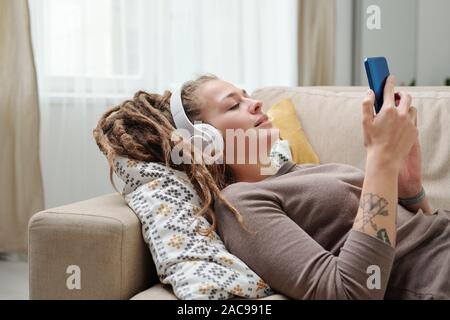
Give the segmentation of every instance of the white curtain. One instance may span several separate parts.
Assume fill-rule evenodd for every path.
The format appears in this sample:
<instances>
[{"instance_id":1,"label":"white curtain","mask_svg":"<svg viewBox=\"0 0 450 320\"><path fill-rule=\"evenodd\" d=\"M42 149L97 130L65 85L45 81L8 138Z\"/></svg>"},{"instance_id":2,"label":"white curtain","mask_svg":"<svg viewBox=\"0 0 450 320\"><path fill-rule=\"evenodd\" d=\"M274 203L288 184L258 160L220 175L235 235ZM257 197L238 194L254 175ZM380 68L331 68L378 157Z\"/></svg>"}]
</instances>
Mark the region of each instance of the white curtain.
<instances>
[{"instance_id":1,"label":"white curtain","mask_svg":"<svg viewBox=\"0 0 450 320\"><path fill-rule=\"evenodd\" d=\"M161 93L171 85L183 82L203 73L213 73L224 79L251 91L258 87L269 85L297 85L297 0L118 0L29 0L31 15L33 42L37 66L41 113L41 156L43 171L46 207L52 207L88 198L113 191L108 182L106 161L100 153L92 137L92 130L102 112L109 106L119 103L140 89Z\"/></svg>"}]
</instances>

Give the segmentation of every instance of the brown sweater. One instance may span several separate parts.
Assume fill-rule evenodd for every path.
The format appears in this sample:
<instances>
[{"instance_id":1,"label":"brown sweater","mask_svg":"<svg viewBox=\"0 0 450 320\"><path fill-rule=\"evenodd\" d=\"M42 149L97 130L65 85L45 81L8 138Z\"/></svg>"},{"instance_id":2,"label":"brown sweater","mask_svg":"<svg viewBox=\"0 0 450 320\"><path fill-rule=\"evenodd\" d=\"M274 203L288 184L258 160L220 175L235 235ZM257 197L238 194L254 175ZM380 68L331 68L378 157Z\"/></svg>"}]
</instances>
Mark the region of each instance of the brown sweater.
<instances>
[{"instance_id":1,"label":"brown sweater","mask_svg":"<svg viewBox=\"0 0 450 320\"><path fill-rule=\"evenodd\" d=\"M424 215L421 209L416 215L398 205L397 244L396 249L375 238L352 229L353 222L357 212L365 173L354 166L336 163L316 165L312 164L297 165L287 161L276 174L256 183L235 183L221 191L241 213L247 226L254 234L247 233L224 205L216 201L215 208L218 219L218 231L229 251L243 260L275 290L293 299L359 299L406 298L450 298L450 211L439 210L432 216ZM369 289L367 282L372 283L373 265L380 267L379 288ZM416 248L428 243L431 247L421 251ZM426 278L417 281L413 277Z\"/></svg>"}]
</instances>

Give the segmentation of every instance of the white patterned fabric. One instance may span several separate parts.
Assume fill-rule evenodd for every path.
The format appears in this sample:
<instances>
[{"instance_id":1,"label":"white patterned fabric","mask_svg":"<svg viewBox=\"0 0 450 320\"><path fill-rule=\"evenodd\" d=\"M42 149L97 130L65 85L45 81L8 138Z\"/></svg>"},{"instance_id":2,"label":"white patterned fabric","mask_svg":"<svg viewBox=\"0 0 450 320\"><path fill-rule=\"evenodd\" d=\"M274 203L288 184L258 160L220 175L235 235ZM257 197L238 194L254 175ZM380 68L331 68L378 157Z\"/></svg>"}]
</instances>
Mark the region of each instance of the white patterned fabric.
<instances>
[{"instance_id":1,"label":"white patterned fabric","mask_svg":"<svg viewBox=\"0 0 450 320\"><path fill-rule=\"evenodd\" d=\"M292 161L292 156L288 142L288 140L284 140L278 139L274 144L272 148L270 153L270 157L272 164L273 165L278 168L281 167L282 164L287 161Z\"/></svg>"},{"instance_id":2,"label":"white patterned fabric","mask_svg":"<svg viewBox=\"0 0 450 320\"><path fill-rule=\"evenodd\" d=\"M245 298L258 298L274 294L268 285L240 259L228 252L217 233L213 232L208 236L203 236L196 231L197 225L204 229L210 226L206 219L196 215L201 205L200 199L190 181L185 173L165 166L161 164L136 161L123 157L116 157L115 164L115 172L124 182L123 196L128 205L138 216L142 224L142 230L144 239L149 246L160 281L164 284L170 284L176 296L181 299L227 299L237 296ZM280 166L284 161L289 160L290 154L286 152L286 142L275 144L271 154L271 158L276 166Z\"/></svg>"}]
</instances>

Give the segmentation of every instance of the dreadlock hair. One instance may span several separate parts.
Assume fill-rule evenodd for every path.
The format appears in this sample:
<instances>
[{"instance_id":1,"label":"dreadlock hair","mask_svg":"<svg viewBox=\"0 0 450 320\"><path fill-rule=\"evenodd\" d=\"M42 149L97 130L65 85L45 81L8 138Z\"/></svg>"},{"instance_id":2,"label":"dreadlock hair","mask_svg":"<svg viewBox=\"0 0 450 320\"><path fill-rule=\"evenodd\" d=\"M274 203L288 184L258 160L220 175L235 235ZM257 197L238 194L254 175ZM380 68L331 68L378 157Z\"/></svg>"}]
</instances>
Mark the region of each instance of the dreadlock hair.
<instances>
[{"instance_id":1,"label":"dreadlock hair","mask_svg":"<svg viewBox=\"0 0 450 320\"><path fill-rule=\"evenodd\" d=\"M205 165L203 161L190 161L190 163L174 164L171 160L171 150L179 141L173 141L171 137L173 132L176 128L170 110L170 103L171 91L165 91L163 95L149 93L142 91L138 91L133 98L109 109L101 117L93 133L96 143L108 160L110 181L116 191L120 193L115 186L113 179L114 159L118 155L141 161L161 163L168 167L185 172L193 185L201 200L202 206L198 212L198 216L205 216L212 226L204 230L196 229L199 233L207 236L217 228L217 222L213 209L214 198L223 202L228 209L232 212L243 228L248 231L239 212L220 192L225 187L234 182L231 170L227 164L211 164ZM212 80L220 80L214 75L207 74L185 83L182 87L181 94L183 106L188 117L192 123L199 118L202 106L195 91L203 84ZM193 159L193 146L190 145L191 154L187 156ZM185 140L181 142L191 144Z\"/></svg>"}]
</instances>

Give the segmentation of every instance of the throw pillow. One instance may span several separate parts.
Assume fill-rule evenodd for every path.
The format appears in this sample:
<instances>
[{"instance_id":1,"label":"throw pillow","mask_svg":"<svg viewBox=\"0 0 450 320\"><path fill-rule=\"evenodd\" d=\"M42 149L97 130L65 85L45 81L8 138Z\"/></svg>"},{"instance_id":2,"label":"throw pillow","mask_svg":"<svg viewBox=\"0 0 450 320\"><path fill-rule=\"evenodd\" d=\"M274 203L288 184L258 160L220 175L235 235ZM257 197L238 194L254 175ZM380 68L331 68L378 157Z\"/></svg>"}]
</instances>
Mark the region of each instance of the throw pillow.
<instances>
[{"instance_id":1,"label":"throw pillow","mask_svg":"<svg viewBox=\"0 0 450 320\"><path fill-rule=\"evenodd\" d=\"M271 120L274 126L280 130L280 137L284 140L288 141L291 149L292 159L296 164L310 163L319 164L320 162L318 157L308 140L302 128L300 120L297 116L294 106L291 99L285 99L270 107L267 113Z\"/></svg>"},{"instance_id":2,"label":"throw pillow","mask_svg":"<svg viewBox=\"0 0 450 320\"><path fill-rule=\"evenodd\" d=\"M176 296L180 299L228 299L236 296L244 298L259 298L273 294L271 288L253 271L242 261L227 250L217 233L213 232L208 236L203 236L196 231L197 224L203 229L211 226L206 219L196 215L201 205L199 196L185 173L165 166L161 164L136 161L123 157L115 157L115 172L124 182L123 196L128 205L137 215L141 221L144 240L148 245L155 263L159 280L164 284L170 284ZM288 156L278 157L280 162ZM275 154L283 153L282 147Z\"/></svg>"}]
</instances>

